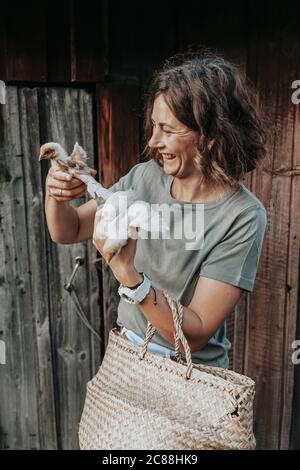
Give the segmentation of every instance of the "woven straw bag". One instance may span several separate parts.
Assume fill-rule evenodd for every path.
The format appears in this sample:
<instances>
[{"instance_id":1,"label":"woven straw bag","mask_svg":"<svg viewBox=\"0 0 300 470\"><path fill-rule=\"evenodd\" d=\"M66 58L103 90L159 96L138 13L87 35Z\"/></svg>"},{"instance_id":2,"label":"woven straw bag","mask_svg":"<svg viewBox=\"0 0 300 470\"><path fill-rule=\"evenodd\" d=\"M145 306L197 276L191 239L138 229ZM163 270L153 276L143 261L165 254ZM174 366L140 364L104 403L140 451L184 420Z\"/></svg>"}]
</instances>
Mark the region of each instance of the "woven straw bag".
<instances>
[{"instance_id":1,"label":"woven straw bag","mask_svg":"<svg viewBox=\"0 0 300 470\"><path fill-rule=\"evenodd\" d=\"M88 382L86 399L79 426L79 447L84 450L142 450L223 449L254 449L256 443L253 431L253 402L255 391L255 382L248 377L226 369L192 363L189 345L182 331L182 322L183 308L180 303L171 299L167 293L163 292L171 308L176 331L175 338L175 358L165 358L147 351L148 344L155 332L155 327L148 322L144 346L133 345L115 327L110 331L108 345L101 365L96 375ZM185 361L179 349L181 342L185 351Z\"/></svg>"}]
</instances>

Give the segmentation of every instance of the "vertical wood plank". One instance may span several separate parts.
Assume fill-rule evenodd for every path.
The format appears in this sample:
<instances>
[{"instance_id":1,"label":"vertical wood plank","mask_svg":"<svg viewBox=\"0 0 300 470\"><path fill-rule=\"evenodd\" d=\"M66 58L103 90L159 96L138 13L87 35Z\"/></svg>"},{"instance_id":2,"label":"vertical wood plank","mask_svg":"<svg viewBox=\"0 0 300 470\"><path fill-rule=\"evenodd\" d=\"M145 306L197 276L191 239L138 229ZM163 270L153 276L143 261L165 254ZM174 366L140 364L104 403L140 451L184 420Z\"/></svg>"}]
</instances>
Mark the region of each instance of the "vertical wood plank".
<instances>
[{"instance_id":1,"label":"vertical wood plank","mask_svg":"<svg viewBox=\"0 0 300 470\"><path fill-rule=\"evenodd\" d=\"M214 52L223 54L227 58L239 62L241 58L243 64L245 60L247 23L245 8L245 2L240 2L237 0L230 0L226 2L219 2L217 6L212 2L190 2L188 9L183 3L178 10L178 25L180 41L180 49L184 51L190 47L194 48L201 47L208 48Z\"/></svg>"},{"instance_id":2,"label":"vertical wood plank","mask_svg":"<svg viewBox=\"0 0 300 470\"><path fill-rule=\"evenodd\" d=\"M290 86L296 72L295 63L288 54L295 58L296 49L292 28L287 28L287 17L284 5L273 7L270 15L270 2L260 9L259 15L253 6L249 4L249 22L256 23L256 29L249 39L249 59L256 57L256 74L255 81L260 93L261 99L269 117L269 127L272 131L269 147L270 164L264 172L255 171L251 188L268 210L268 226L257 278L258 284L254 294L250 300L250 310L247 328L247 335L245 372L256 380L257 390L255 428L258 432L258 448L268 449L287 448L290 429L291 403L290 388L293 381L292 377L290 360L288 356L288 344L292 335L294 319L287 322L287 274L289 267L289 229L293 217L291 201L291 178L283 174L292 168L293 117L294 111L290 103ZM289 314L295 318L295 310ZM284 396L289 397L284 403ZM297 276L294 272L293 279Z\"/></svg>"},{"instance_id":3,"label":"vertical wood plank","mask_svg":"<svg viewBox=\"0 0 300 470\"><path fill-rule=\"evenodd\" d=\"M135 164L139 162L139 123L137 114L139 90L136 85L128 84L115 84L102 84L97 86L97 118L100 180L105 187L109 187L129 171ZM118 283L112 274L109 267L106 264L103 268L103 302L105 343L107 342L108 334L114 324L117 317L117 308L119 301L117 290Z\"/></svg>"},{"instance_id":4,"label":"vertical wood plank","mask_svg":"<svg viewBox=\"0 0 300 470\"><path fill-rule=\"evenodd\" d=\"M291 307L295 308L297 321L295 339L300 339L300 277L299 275L300 267L299 230L299 224L298 217L295 217L295 222L292 223L291 230L291 241L292 245L291 254L291 263L292 269L298 270L298 285L295 290L295 283L291 284L293 291L293 303ZM300 450L300 384L300 364L294 366L294 377L293 400L292 416L291 449ZM300 169L300 106L296 104L295 109L294 132L294 142L293 169ZM294 176L292 183L293 193L298 193L299 184L300 186L299 176ZM299 201L293 194L293 202L292 206L298 215ZM300 62L298 62L298 78L300 75ZM296 277L294 273L294 283ZM299 36L298 38L298 44L300 41ZM297 303L295 307L295 302Z\"/></svg>"},{"instance_id":5,"label":"vertical wood plank","mask_svg":"<svg viewBox=\"0 0 300 470\"><path fill-rule=\"evenodd\" d=\"M83 90L79 90L79 115L81 128L82 146L86 149L90 164L93 168L97 168L98 162L95 128L94 113L94 95ZM100 306L99 300L99 295L101 295L99 283L99 270L96 269L96 260L97 253L91 242L86 243L87 253L88 267L86 271L87 280L88 296L90 320L95 329L99 332L100 338L104 330L103 319L103 313ZM91 374L94 375L98 369L102 356L104 347L104 343L99 342L95 335L90 335L90 360Z\"/></svg>"},{"instance_id":6,"label":"vertical wood plank","mask_svg":"<svg viewBox=\"0 0 300 470\"><path fill-rule=\"evenodd\" d=\"M31 90L27 109L22 97L14 87L7 87L7 104L0 109L4 140L0 140L1 165L3 169L0 188L1 192L1 249L4 261L3 280L1 284L1 314L0 318L2 334L7 346L7 364L0 367L0 382L6 386L0 386L1 404L2 447L16 449L53 449L57 448L56 435L56 424L54 408L48 313L46 271L47 261L45 257L45 240L41 231L44 225L42 207L39 199L41 192L38 167L35 163L38 138L38 114L36 92ZM29 114L30 130L25 126Z\"/></svg>"},{"instance_id":7,"label":"vertical wood plank","mask_svg":"<svg viewBox=\"0 0 300 470\"><path fill-rule=\"evenodd\" d=\"M1 424L2 432L1 447L5 449L25 447L31 444L35 447L39 445L37 437L38 433L37 410L33 408L30 396L36 397L36 390L32 389L28 392L28 385L26 377L31 377L30 383L34 382L34 375L28 369L32 364L35 368L34 357L34 346L27 352L24 348L24 339L28 340L26 333L26 327L31 316L27 250L26 229L26 224L24 212L24 197L22 167L21 159L16 156L21 154L19 110L17 90L13 88L7 88L7 104L0 107L1 125L4 139L0 141L1 152L1 255L4 262L0 295L1 301L1 317L0 315L2 338L6 344L6 365L0 367L0 384L6 384L6 389L0 386L1 402ZM27 427L22 418L22 409L31 417ZM28 335L33 344L33 335L29 328ZM35 435L34 442L30 442L30 433ZM22 240L17 236L18 232L23 234Z\"/></svg>"},{"instance_id":8,"label":"vertical wood plank","mask_svg":"<svg viewBox=\"0 0 300 470\"><path fill-rule=\"evenodd\" d=\"M0 79L2 80L6 80L7 75L6 68L6 52L5 54L6 48L6 44L5 23L5 15L3 14L1 15L0 16Z\"/></svg>"},{"instance_id":9,"label":"vertical wood plank","mask_svg":"<svg viewBox=\"0 0 300 470\"><path fill-rule=\"evenodd\" d=\"M138 78L143 85L147 84L154 70L163 60L177 51L178 47L178 23L181 24L181 18L178 14L178 2L162 2L159 0L152 0L151 7L139 1L123 2L108 1L109 47L109 54L110 76L115 80L128 79L133 80Z\"/></svg>"},{"instance_id":10,"label":"vertical wood plank","mask_svg":"<svg viewBox=\"0 0 300 470\"><path fill-rule=\"evenodd\" d=\"M300 402L299 398L300 394L300 364L296 364L294 368L295 375L294 376L293 404L292 417L291 438L290 449L295 450L300 450ZM298 294L297 309L297 320L296 339L300 339L300 297ZM300 275L299 277L300 263L298 269L298 293L300 288Z\"/></svg>"},{"instance_id":11,"label":"vertical wood plank","mask_svg":"<svg viewBox=\"0 0 300 470\"><path fill-rule=\"evenodd\" d=\"M185 46L192 44L201 44L225 53L226 57L247 62L247 72L260 89L262 104L268 109L270 134L269 159L266 163L267 172L262 174L258 169L251 175L245 185L255 193L269 209L271 240L267 241L257 275L254 293L243 298L236 310L236 319L233 332L233 322L228 323L228 336L234 339L233 368L256 378L258 385L256 417L256 428L258 432L258 447L288 449L292 413L293 367L290 361L292 340L295 336L296 308L299 250L295 232L300 223L297 208L299 204L296 180L289 177L276 177L269 173L273 169L280 172L299 167L291 160L294 123L290 100L291 82L298 77L296 68L299 45L296 24L298 8L295 7L293 17L282 4L276 9L270 1L258 9L252 2L248 2L248 7L238 5L233 1L225 4L215 15L215 6L208 4L201 5L201 15L197 14L200 8L194 4L184 12L184 20L180 23L181 43ZM231 33L224 35L224 24ZM248 43L250 47L247 52L244 45ZM232 11L239 12L231 16Z\"/></svg>"},{"instance_id":12,"label":"vertical wood plank","mask_svg":"<svg viewBox=\"0 0 300 470\"><path fill-rule=\"evenodd\" d=\"M281 432L280 441L280 449L287 449L292 448L296 444L289 441L292 437L291 433L293 416L297 416L297 408L296 401L299 400L299 387L297 390L297 365L292 364L292 355L294 351L292 347L293 341L299 338L299 327L297 328L300 319L298 306L299 290L300 242L299 232L300 220L300 179L298 171L300 164L300 113L299 106L294 105L289 99L289 113L288 118L292 119L292 123L288 125L288 129L292 128L293 136L287 135L292 138L292 168L297 174L291 176L291 192L290 205L291 217L289 235L288 258L288 267L286 285L286 310L285 321L283 362L284 366L283 387ZM295 76L299 77L300 69L299 51L300 47L300 37L298 29L293 29L288 41L285 40L281 53L285 58L285 63L283 66L292 68L288 79L293 81ZM300 6L298 3L293 13L299 18ZM300 419L298 422L298 435L300 435ZM298 448L300 448L300 442L298 442Z\"/></svg>"},{"instance_id":13,"label":"vertical wood plank","mask_svg":"<svg viewBox=\"0 0 300 470\"><path fill-rule=\"evenodd\" d=\"M24 191L24 197L26 201L26 226L28 233L29 272L31 280L31 304L37 344L37 358L38 366L35 372L38 389L38 415L40 435L40 448L45 449L57 449L56 426L53 379L53 374L51 352L49 324L49 310L47 284L47 264L45 234L45 224L42 200L41 169L37 158L39 147L39 123L37 89L19 89L19 98L21 133L22 141L21 141L23 157L19 160L23 163Z\"/></svg>"},{"instance_id":14,"label":"vertical wood plank","mask_svg":"<svg viewBox=\"0 0 300 470\"><path fill-rule=\"evenodd\" d=\"M52 243L48 237L48 248L50 257L48 270L50 299L53 353L55 358L55 386L58 409L59 447L63 449L78 449L78 425L83 407L86 389L86 384L95 369L95 362L98 362L100 345L92 354L89 347L93 342L90 337L90 333L79 319L74 306L63 286L68 279L73 269L76 256L82 256L85 261L84 267L81 267L74 281L75 288L84 310L92 322L97 321L94 327L99 327L98 313L90 311L96 306L96 295L97 277L95 270L91 276L90 271L95 268L89 264L92 251L87 242L73 245L61 245ZM91 102L90 98L85 99L84 92L75 89L46 88L40 91L40 110L43 121L41 127L42 142L51 141L60 142L70 153L76 140L80 143L85 143L92 159L93 157L93 141L91 135L93 124ZM74 205L80 204L86 201L87 196L78 199ZM92 299L88 298L92 288Z\"/></svg>"},{"instance_id":15,"label":"vertical wood plank","mask_svg":"<svg viewBox=\"0 0 300 470\"><path fill-rule=\"evenodd\" d=\"M97 89L98 136L98 143L100 159L99 162L99 171L102 183L106 186L110 186L129 171L129 169L139 161L139 122L137 113L139 96L139 89L137 85L123 83L121 84L115 83L109 84L98 84Z\"/></svg>"},{"instance_id":16,"label":"vertical wood plank","mask_svg":"<svg viewBox=\"0 0 300 470\"><path fill-rule=\"evenodd\" d=\"M299 311L297 307L299 294L299 264L300 242L299 234L300 218L300 179L298 175L291 177L291 204L290 202L291 218L288 245L288 267L286 283L286 312L284 316L285 320L284 335L284 347L282 359L283 367L283 380L281 420L280 449L291 449L291 433L293 416L297 409L296 401L299 401L299 387L297 391L297 384L295 375L299 366L294 365L292 361L292 356L294 352L292 344L295 339L299 339L299 329L297 329L297 318L299 318ZM298 432L300 433L300 426Z\"/></svg>"},{"instance_id":17,"label":"vertical wood plank","mask_svg":"<svg viewBox=\"0 0 300 470\"><path fill-rule=\"evenodd\" d=\"M55 82L59 81L64 82L71 82L71 27L70 20L70 2L68 1L62 2L58 0L46 0L46 21L47 43L46 55L47 67L47 82Z\"/></svg>"},{"instance_id":18,"label":"vertical wood plank","mask_svg":"<svg viewBox=\"0 0 300 470\"><path fill-rule=\"evenodd\" d=\"M233 335L234 340L233 345L232 356L233 370L243 374L245 369L246 351L246 340L247 320L249 315L250 303L250 299L253 294L251 293L244 292L243 296L238 304L235 309L235 317ZM253 171L246 174L243 184L251 191L251 184L253 176ZM246 63L245 65L244 65L246 70ZM257 276L256 281L257 283ZM256 284L255 287L256 290Z\"/></svg>"},{"instance_id":19,"label":"vertical wood plank","mask_svg":"<svg viewBox=\"0 0 300 470\"><path fill-rule=\"evenodd\" d=\"M71 27L71 80L82 82L98 82L104 79L107 72L107 44L107 38L106 7L106 0L102 0L97 2L90 2L84 3L79 0L72 0L70 3Z\"/></svg>"},{"instance_id":20,"label":"vertical wood plank","mask_svg":"<svg viewBox=\"0 0 300 470\"><path fill-rule=\"evenodd\" d=\"M46 81L46 30L45 26L46 18L44 4L29 1L23 3L19 2L17 6L13 3L7 2L1 6L1 13L4 23L4 44L5 48L3 52L4 71L5 73L2 79L11 81L15 80L28 81Z\"/></svg>"}]
</instances>

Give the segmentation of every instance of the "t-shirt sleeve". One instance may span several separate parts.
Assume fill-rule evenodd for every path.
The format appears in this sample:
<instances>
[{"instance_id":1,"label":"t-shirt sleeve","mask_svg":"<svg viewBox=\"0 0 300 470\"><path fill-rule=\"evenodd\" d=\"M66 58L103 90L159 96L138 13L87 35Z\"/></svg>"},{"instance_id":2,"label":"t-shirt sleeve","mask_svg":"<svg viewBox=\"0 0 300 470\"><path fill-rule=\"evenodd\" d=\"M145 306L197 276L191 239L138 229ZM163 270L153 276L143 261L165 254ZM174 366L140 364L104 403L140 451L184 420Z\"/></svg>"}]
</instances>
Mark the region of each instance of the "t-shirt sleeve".
<instances>
[{"instance_id":1,"label":"t-shirt sleeve","mask_svg":"<svg viewBox=\"0 0 300 470\"><path fill-rule=\"evenodd\" d=\"M247 291L252 292L259 262L267 221L267 217L265 209L260 207L252 208L244 211L237 217L228 231L221 241L210 251L202 263L200 269L200 276L222 281L239 287Z\"/></svg>"},{"instance_id":2,"label":"t-shirt sleeve","mask_svg":"<svg viewBox=\"0 0 300 470\"><path fill-rule=\"evenodd\" d=\"M122 191L126 191L130 189L135 189L141 181L143 174L145 170L146 162L135 164L127 174L122 177L108 189L113 192ZM102 208L105 202L104 198L97 198L96 203L97 201L97 210Z\"/></svg>"}]
</instances>

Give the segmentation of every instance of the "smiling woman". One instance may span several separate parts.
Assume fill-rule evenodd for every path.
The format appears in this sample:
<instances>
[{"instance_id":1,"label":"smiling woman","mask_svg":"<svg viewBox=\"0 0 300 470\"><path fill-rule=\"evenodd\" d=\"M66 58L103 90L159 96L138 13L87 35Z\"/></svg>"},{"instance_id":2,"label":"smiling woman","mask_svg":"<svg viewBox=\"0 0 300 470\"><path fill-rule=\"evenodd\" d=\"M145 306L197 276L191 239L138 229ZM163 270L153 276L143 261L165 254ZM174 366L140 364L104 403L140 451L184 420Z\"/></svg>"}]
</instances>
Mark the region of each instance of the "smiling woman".
<instances>
[{"instance_id":1,"label":"smiling woman","mask_svg":"<svg viewBox=\"0 0 300 470\"><path fill-rule=\"evenodd\" d=\"M168 61L165 68L154 76L146 105L146 151L151 160L136 165L112 187L114 191L134 189L140 199L169 208L173 215L170 219L170 237L166 239L133 239L110 264L113 273L125 289L127 298L122 296L118 308L118 329L133 345L140 347L149 332L149 323L155 330L148 348L154 354L170 358L176 355L176 332L172 310L165 296L165 292L183 305L182 331L188 343L192 362L225 369L229 367L228 351L231 346L226 334L226 320L233 311L243 293L253 291L266 225L266 210L260 201L242 183L245 173L256 166L265 154L265 133L256 108L254 96L248 87L246 81L232 64L217 56L184 59L178 66ZM196 224L196 235L203 231L202 245L196 242L188 249L187 237L182 227ZM81 430L93 419L86 406ZM240 430L240 435L251 448L250 430L247 438ZM179 351L187 353L183 343L179 344ZM101 241L93 240L101 253ZM91 439L92 445L98 446L100 441ZM94 381L102 380L100 370ZM203 215L202 220L196 218L200 211Z\"/></svg>"},{"instance_id":2,"label":"smiling woman","mask_svg":"<svg viewBox=\"0 0 300 470\"><path fill-rule=\"evenodd\" d=\"M152 135L148 143L149 149L156 149L162 160L166 173L176 176L187 176L194 173L195 169L192 157L195 152L198 133L189 128L179 121L170 109L163 95L161 94L156 97L153 105L152 120ZM172 166L166 165L172 161Z\"/></svg>"},{"instance_id":3,"label":"smiling woman","mask_svg":"<svg viewBox=\"0 0 300 470\"><path fill-rule=\"evenodd\" d=\"M213 184L211 180L204 181L203 173L197 164L197 146L199 139L199 132L193 130L188 127L178 120L169 107L163 94L158 94L154 100L151 120L152 126L152 135L148 143L149 148L160 165L162 165L165 173L173 176L174 178L172 189L174 196L185 201L195 202L200 201L205 202L223 194L225 190L233 188L234 184L230 185L223 182ZM207 145L211 148L215 140L214 138ZM156 118L158 124L156 124L154 118Z\"/></svg>"},{"instance_id":4,"label":"smiling woman","mask_svg":"<svg viewBox=\"0 0 300 470\"><path fill-rule=\"evenodd\" d=\"M180 54L167 61L163 69L154 76L150 88L146 105L145 135L150 155L168 174L172 174L175 178L173 190L178 197L185 200L208 200L238 186L247 171L253 170L265 156L266 135L255 104L255 94L236 66L220 57L208 54Z\"/></svg>"},{"instance_id":5,"label":"smiling woman","mask_svg":"<svg viewBox=\"0 0 300 470\"><path fill-rule=\"evenodd\" d=\"M135 359L140 351L146 351L140 345L146 336L152 356L151 364L158 364L152 372L156 374L144 388L149 391L165 365L155 361L154 356L163 356L168 370L173 370L174 364L173 355L178 359L180 353L184 353L187 363L187 379L193 366L209 367L205 372L214 375L211 369L218 368L217 374L227 383L229 362L228 351L231 346L226 334L226 320L233 311L243 293L253 291L266 225L266 211L262 203L242 183L245 173L255 168L265 155L265 134L255 103L255 96L236 66L218 56L201 54L192 56L181 55L167 61L163 69L155 74L147 98L145 112L145 129L147 161L136 165L110 189L115 192L134 189L139 199L168 210L170 217L170 237L146 238L142 235L130 241L107 262L119 284L120 302L118 306L117 329L111 332L109 345L101 368L89 384L87 398L80 426L80 442L82 448L98 449L107 448L134 448L138 432L141 448L155 448L153 442L165 449L176 444L167 428L170 422L174 423L174 405L178 413L185 412L185 418L202 414L201 423L197 424L199 432L205 418L212 424L215 418L208 418L207 405L192 412L185 409L185 398L180 391L181 405L176 408L178 400L167 402L178 378L175 373L169 379L161 378L163 400L153 399L151 403L144 399L145 389L139 396L138 380L143 381L143 375L136 377L132 371L144 373L146 369ZM104 257L103 246L104 240L97 239L97 232L93 226L96 209L100 212L105 201L91 201L68 213L70 224L76 226L76 234L70 243L92 238L94 245ZM238 430L239 445L231 435L226 442L209 443L207 448L253 448L253 438L250 420L244 431ZM230 419L224 429L225 434L235 422L228 410L235 411L239 406L236 401L228 403L212 394L204 400L213 399L212 410L217 406ZM163 442L156 434L152 442L153 430L160 426L154 416L165 418L166 408L171 412L171 421L165 421ZM136 414L142 405L148 407L142 435L140 424L143 417ZM185 448L194 437L178 434L181 440L176 448ZM196 240L192 240L183 228L196 224ZM119 359L123 360L129 343L128 367L119 367ZM116 396L117 415L106 404ZM114 378L103 385L103 379L109 377L110 366L117 368L110 372ZM196 448L204 448L201 436ZM239 377L236 379L249 383L249 379ZM127 432L131 422L134 432ZM116 389L116 373L120 380ZM116 420L122 414L124 421ZM131 405L138 396L138 403Z\"/></svg>"},{"instance_id":6,"label":"smiling woman","mask_svg":"<svg viewBox=\"0 0 300 470\"><path fill-rule=\"evenodd\" d=\"M157 328L152 342L174 352L174 326L170 309L162 293L164 289L184 304L183 330L191 349L194 361L228 368L228 351L230 344L226 336L226 319L234 309L243 292L253 290L266 224L266 212L264 206L242 183L245 173L255 167L265 154L265 132L255 104L255 94L250 89L245 78L234 65L216 55L196 55L189 56L180 55L167 61L163 69L154 75L147 97L145 108L145 127L146 149L151 161L138 164L112 187L113 191L134 189L141 200L171 206L172 210L188 209L190 220L195 220L200 208L203 212L203 243L201 247L196 244L194 250L187 250L184 235L179 240L177 235L163 240L138 238L129 242L109 263L115 278L125 287L132 288L132 301L129 305L122 296L118 309L118 323L132 340L135 336L137 342L144 337L148 320ZM172 219L170 228L173 234L178 230L177 216ZM103 241L94 237L94 244L102 254ZM104 204L98 203L99 210ZM143 300L138 292L143 292Z\"/></svg>"}]
</instances>

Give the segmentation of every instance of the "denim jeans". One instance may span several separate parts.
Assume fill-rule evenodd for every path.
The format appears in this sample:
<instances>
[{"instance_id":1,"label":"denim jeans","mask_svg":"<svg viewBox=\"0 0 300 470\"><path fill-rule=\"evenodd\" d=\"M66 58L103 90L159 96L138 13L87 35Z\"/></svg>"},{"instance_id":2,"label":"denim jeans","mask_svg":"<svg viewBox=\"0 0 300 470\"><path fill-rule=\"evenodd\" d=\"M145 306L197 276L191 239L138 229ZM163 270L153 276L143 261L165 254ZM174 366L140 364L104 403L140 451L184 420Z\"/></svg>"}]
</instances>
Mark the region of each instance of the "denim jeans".
<instances>
[{"instance_id":1,"label":"denim jeans","mask_svg":"<svg viewBox=\"0 0 300 470\"><path fill-rule=\"evenodd\" d=\"M157 344L150 342L148 346L148 351L152 353L160 355L160 356L169 358L175 356L175 352L170 349L166 347L161 346ZM124 327L122 327L121 332L121 334L126 336L131 343L139 346L143 345L144 341L144 339L143 339L137 335L131 330L128 329Z\"/></svg>"}]
</instances>

